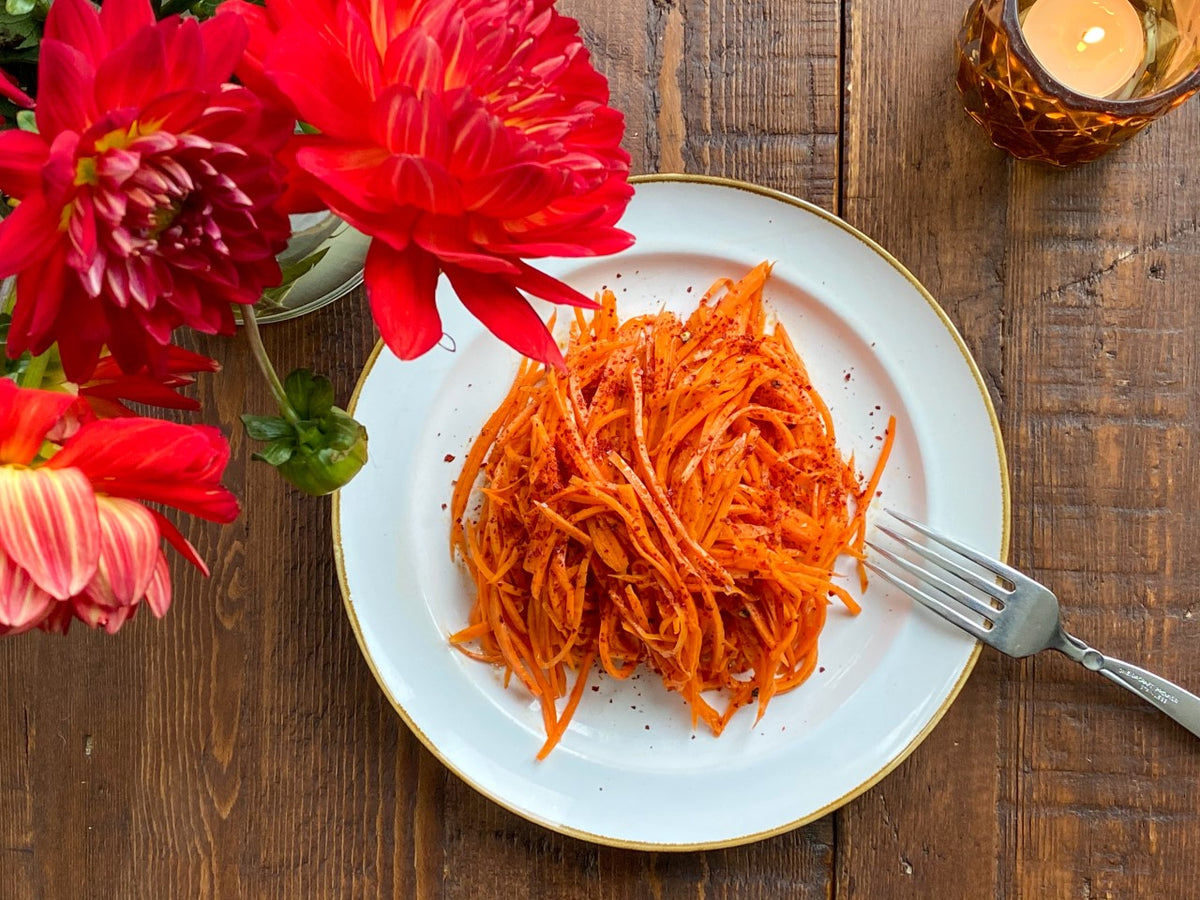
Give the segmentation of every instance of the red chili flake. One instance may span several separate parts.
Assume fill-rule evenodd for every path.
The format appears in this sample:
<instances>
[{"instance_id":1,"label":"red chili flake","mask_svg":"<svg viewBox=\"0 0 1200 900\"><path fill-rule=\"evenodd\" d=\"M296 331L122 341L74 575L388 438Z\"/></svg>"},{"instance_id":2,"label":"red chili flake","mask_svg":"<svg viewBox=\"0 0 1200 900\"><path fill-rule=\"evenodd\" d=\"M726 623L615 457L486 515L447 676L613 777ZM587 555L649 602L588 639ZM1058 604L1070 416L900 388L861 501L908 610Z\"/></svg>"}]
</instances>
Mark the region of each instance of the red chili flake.
<instances>
[{"instance_id":1,"label":"red chili flake","mask_svg":"<svg viewBox=\"0 0 1200 900\"><path fill-rule=\"evenodd\" d=\"M455 461L455 455L447 453L444 457L444 462L449 463Z\"/></svg>"}]
</instances>

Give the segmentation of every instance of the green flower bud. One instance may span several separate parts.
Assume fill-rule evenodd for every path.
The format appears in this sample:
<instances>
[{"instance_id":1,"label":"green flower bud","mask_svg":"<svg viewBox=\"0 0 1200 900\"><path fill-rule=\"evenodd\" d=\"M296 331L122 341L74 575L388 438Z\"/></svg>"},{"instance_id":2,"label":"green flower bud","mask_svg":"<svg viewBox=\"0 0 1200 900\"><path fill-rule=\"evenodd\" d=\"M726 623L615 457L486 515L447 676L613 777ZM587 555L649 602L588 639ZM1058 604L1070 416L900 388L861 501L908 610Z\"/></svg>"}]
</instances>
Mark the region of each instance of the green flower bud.
<instances>
[{"instance_id":1,"label":"green flower bud","mask_svg":"<svg viewBox=\"0 0 1200 900\"><path fill-rule=\"evenodd\" d=\"M250 438L266 442L266 446L252 457L276 467L282 476L302 491L314 496L327 494L348 483L368 460L368 437L365 428L342 409L333 405L333 390L329 379L300 368L289 375L284 384L288 407L281 409L282 415L269 417L243 415L242 420Z\"/></svg>"}]
</instances>

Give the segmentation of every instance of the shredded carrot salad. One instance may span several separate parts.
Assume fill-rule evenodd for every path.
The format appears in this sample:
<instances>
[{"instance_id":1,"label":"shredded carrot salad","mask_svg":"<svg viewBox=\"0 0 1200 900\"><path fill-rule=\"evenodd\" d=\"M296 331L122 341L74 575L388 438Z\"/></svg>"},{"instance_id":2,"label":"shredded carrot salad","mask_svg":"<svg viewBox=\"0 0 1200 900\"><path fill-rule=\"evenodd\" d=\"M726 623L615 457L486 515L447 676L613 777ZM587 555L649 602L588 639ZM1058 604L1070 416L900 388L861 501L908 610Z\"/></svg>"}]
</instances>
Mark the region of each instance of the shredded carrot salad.
<instances>
[{"instance_id":1,"label":"shredded carrot salad","mask_svg":"<svg viewBox=\"0 0 1200 900\"><path fill-rule=\"evenodd\" d=\"M889 420L878 462L865 483L836 447L832 418L781 324L767 334L761 293L771 267L763 262L737 283L723 278L709 290L685 323L668 311L618 322L615 296L607 290L590 320L576 310L563 373L526 362L468 454L452 500L452 552L462 556L478 591L467 626L451 637L452 644L475 659L506 668L540 701L547 738L537 757L542 760L559 741L577 707L595 661L612 678L626 679L644 662L689 703L694 719L719 734L739 708L756 701L760 718L772 696L801 684L816 667L817 641L833 596L856 614L860 607L831 571L842 553L862 560L867 504L874 494L894 438L895 421ZM476 514L468 515L468 504L482 474L482 494Z\"/></svg>"}]
</instances>

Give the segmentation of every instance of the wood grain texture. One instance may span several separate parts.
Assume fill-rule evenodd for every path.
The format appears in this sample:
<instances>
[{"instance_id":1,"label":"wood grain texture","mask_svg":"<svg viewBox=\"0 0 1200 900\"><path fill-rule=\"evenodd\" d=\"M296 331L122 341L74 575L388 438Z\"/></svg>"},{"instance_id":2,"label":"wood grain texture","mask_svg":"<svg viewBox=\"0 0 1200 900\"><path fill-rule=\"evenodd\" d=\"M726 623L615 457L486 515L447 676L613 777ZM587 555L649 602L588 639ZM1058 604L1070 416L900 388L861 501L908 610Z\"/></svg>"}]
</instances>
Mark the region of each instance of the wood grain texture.
<instances>
[{"instance_id":1,"label":"wood grain texture","mask_svg":"<svg viewBox=\"0 0 1200 900\"><path fill-rule=\"evenodd\" d=\"M1136 660L1187 684L1200 635L1194 616L1196 468L1194 462L1197 256L1195 154L1200 108L1186 107L1107 160L1064 173L1012 162L990 147L960 114L950 78L955 21L951 3L858 3L849 5L845 200L842 214L890 248L932 290L960 328L979 363L1001 416L1014 483L1012 561L1057 589L1069 624L1104 651ZM1194 788L1197 763L1195 739L1123 691L1059 657L1041 657L1018 663L987 652L959 701L927 742L888 780L840 814L837 886L849 896L1146 897L1191 896L1197 864L1183 849L1200 831ZM947 73L943 81L903 79L911 70Z\"/></svg>"},{"instance_id":2,"label":"wood grain texture","mask_svg":"<svg viewBox=\"0 0 1200 900\"><path fill-rule=\"evenodd\" d=\"M830 817L747 848L663 855L593 846L534 826L485 799L445 770L411 735L375 685L343 613L330 548L329 504L296 495L251 457L236 417L271 405L240 341L202 340L193 345L221 360L226 370L201 382L203 417L229 434L235 454L227 478L246 511L231 527L191 523L186 532L213 569L210 580L177 563L175 604L163 622L143 614L113 638L78 628L65 639L34 634L0 642L0 898L535 898L539 900L775 900L779 898L1188 898L1199 878L1198 744L1191 736L1116 687L1057 657L1015 662L986 651L961 696L924 744L886 780ZM1014 482L1013 560L1057 589L1071 627L1098 647L1200 688L1200 573L1193 548L1200 546L1200 308L1199 100L1189 103L1110 158L1074 172L1052 172L1010 162L963 116L953 84L953 37L967 0L565 0L628 122L626 142L635 172L682 171L727 175L783 189L838 212L889 249L938 297L976 357L1002 420ZM346 398L376 335L359 293L318 313L264 330L280 370L315 362Z\"/></svg>"},{"instance_id":3,"label":"wood grain texture","mask_svg":"<svg viewBox=\"0 0 1200 900\"><path fill-rule=\"evenodd\" d=\"M936 0L908 3L859 0L847 4L843 217L888 248L926 286L956 324L976 360L1006 431L1013 413L1007 401L1005 284L1008 271L1006 229L1009 174L1004 156L986 144L963 113L953 82L953 38L965 4ZM1000 878L1007 824L997 813L1001 788L998 752L1009 738L1002 718L1003 700L1000 687L1013 663L985 652L957 701L921 747L882 783L839 813L836 894L849 897L982 897Z\"/></svg>"}]
</instances>

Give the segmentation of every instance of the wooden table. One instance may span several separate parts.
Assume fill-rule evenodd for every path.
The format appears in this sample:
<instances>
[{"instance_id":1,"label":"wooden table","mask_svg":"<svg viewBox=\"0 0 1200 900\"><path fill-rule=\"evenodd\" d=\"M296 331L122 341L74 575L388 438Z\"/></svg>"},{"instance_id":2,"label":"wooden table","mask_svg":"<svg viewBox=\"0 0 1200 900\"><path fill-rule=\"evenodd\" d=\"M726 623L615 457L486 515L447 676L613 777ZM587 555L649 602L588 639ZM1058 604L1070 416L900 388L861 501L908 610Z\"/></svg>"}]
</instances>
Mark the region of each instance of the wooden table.
<instances>
[{"instance_id":1,"label":"wooden table","mask_svg":"<svg viewBox=\"0 0 1200 900\"><path fill-rule=\"evenodd\" d=\"M674 855L596 847L528 824L465 787L416 742L375 685L344 615L331 553L329 501L302 498L251 459L237 414L268 409L268 396L240 340L202 343L226 368L202 385L205 416L229 432L235 453L227 480L247 510L234 525L188 530L214 571L209 581L176 563L176 604L163 622L144 614L113 638L78 627L66 640L37 633L0 642L0 898L730 898L1185 898L1200 892L1200 741L1114 686L1057 656L1015 662L986 650L964 691L929 739L884 781L827 818L749 847ZM1012 561L1057 588L1073 627L1098 646L1200 688L1200 466L1200 100L1184 106L1106 160L1065 173L1015 163L990 146L963 114L953 83L953 39L967 0L566 0L626 116L634 171L715 173L783 189L837 213L891 250L937 296L978 360L1000 416L1013 476ZM265 332L281 369L316 361L346 397L376 336L361 296Z\"/></svg>"}]
</instances>

